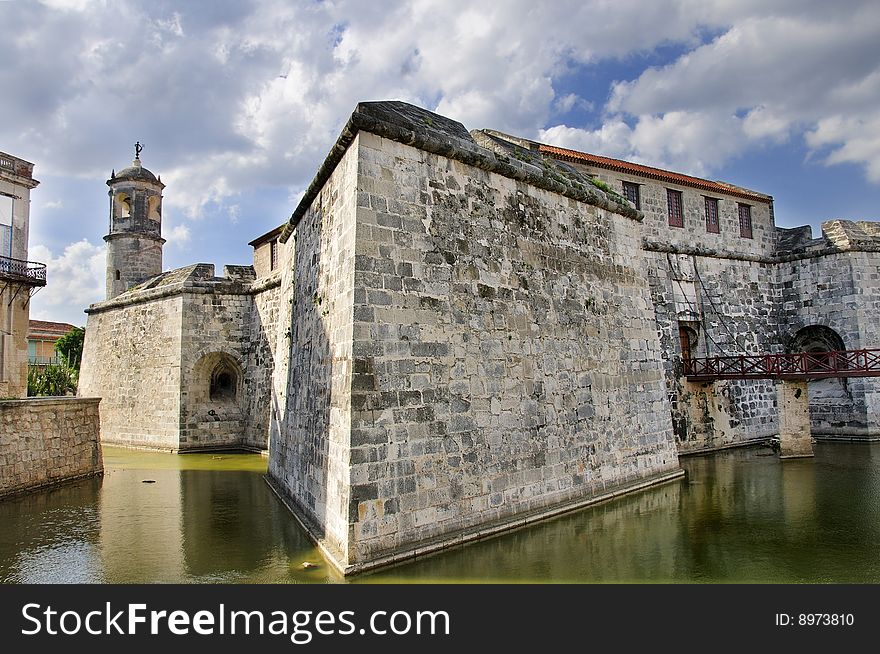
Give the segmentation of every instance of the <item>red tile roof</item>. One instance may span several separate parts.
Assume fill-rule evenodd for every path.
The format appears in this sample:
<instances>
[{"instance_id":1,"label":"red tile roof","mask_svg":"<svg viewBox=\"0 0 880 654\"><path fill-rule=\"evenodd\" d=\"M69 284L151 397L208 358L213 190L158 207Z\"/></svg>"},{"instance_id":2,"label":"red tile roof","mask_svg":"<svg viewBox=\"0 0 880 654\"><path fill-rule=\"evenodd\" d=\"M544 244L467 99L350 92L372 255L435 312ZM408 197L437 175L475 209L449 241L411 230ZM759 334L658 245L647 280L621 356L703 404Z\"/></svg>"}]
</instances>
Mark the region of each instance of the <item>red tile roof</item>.
<instances>
[{"instance_id":1,"label":"red tile roof","mask_svg":"<svg viewBox=\"0 0 880 654\"><path fill-rule=\"evenodd\" d=\"M746 199L768 203L772 201L772 196L767 195L718 181L712 181L639 164L624 161L549 145L539 144L539 151L559 159L590 166L594 166L666 182L692 187L710 192L722 193Z\"/></svg>"},{"instance_id":2,"label":"red tile roof","mask_svg":"<svg viewBox=\"0 0 880 654\"><path fill-rule=\"evenodd\" d=\"M29 324L28 337L37 332L44 334L58 335L56 336L61 337L76 326L66 323L36 320L29 320Z\"/></svg>"}]
</instances>

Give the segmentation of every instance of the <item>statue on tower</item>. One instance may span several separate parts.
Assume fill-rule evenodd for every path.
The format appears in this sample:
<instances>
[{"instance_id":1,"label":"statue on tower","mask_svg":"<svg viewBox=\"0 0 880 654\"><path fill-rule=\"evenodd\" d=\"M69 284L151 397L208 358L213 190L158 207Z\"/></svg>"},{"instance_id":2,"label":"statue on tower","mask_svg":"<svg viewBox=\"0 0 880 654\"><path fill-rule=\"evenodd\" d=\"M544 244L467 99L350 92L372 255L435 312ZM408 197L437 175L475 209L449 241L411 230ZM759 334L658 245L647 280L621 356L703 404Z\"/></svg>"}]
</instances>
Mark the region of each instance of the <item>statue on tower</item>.
<instances>
[{"instance_id":1,"label":"statue on tower","mask_svg":"<svg viewBox=\"0 0 880 654\"><path fill-rule=\"evenodd\" d=\"M143 149L143 147L138 140L135 145L136 157L134 158L139 159L140 154Z\"/></svg>"}]
</instances>

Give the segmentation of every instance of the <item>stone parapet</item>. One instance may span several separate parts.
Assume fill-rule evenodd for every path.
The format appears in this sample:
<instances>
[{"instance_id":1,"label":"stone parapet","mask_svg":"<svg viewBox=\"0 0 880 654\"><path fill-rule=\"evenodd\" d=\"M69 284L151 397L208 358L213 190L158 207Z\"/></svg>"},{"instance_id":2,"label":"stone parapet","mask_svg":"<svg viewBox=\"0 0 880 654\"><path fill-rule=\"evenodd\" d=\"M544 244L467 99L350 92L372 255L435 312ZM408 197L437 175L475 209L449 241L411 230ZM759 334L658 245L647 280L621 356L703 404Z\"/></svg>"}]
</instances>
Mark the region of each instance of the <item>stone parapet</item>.
<instances>
[{"instance_id":1,"label":"stone parapet","mask_svg":"<svg viewBox=\"0 0 880 654\"><path fill-rule=\"evenodd\" d=\"M18 400L0 400L0 497L19 493L83 477L103 474L102 450L100 445L99 398L65 398L33 398Z\"/></svg>"}]
</instances>

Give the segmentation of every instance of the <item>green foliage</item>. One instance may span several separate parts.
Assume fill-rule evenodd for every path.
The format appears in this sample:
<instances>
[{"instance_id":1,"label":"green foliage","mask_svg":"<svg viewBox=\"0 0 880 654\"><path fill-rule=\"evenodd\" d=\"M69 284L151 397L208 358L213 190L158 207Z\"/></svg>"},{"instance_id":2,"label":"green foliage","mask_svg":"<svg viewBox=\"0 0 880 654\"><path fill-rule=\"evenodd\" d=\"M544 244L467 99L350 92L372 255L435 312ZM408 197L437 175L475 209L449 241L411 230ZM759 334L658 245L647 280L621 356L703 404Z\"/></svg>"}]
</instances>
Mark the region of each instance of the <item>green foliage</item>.
<instances>
[{"instance_id":1,"label":"green foliage","mask_svg":"<svg viewBox=\"0 0 880 654\"><path fill-rule=\"evenodd\" d=\"M74 327L58 340L55 345L55 350L59 358L66 366L74 369L78 374L80 367L85 333L85 329L80 327Z\"/></svg>"},{"instance_id":2,"label":"green foliage","mask_svg":"<svg viewBox=\"0 0 880 654\"><path fill-rule=\"evenodd\" d=\"M39 365L28 365L28 396L62 396L76 393L78 378L78 370L64 363L59 364Z\"/></svg>"},{"instance_id":3,"label":"green foliage","mask_svg":"<svg viewBox=\"0 0 880 654\"><path fill-rule=\"evenodd\" d=\"M606 193L611 199L620 204L626 205L628 201L621 195L606 183L600 179L591 177L589 180L592 185Z\"/></svg>"}]
</instances>

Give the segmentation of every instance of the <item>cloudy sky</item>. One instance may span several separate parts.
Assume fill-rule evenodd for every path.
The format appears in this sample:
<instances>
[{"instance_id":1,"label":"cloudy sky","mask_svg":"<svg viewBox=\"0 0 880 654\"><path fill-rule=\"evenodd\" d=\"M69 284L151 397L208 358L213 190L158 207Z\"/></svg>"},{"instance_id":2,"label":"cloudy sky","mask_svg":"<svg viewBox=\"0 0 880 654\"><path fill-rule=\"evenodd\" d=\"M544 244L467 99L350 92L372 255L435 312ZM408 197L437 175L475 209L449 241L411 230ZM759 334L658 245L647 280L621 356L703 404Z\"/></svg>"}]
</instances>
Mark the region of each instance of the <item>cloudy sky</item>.
<instances>
[{"instance_id":1,"label":"cloudy sky","mask_svg":"<svg viewBox=\"0 0 880 654\"><path fill-rule=\"evenodd\" d=\"M164 224L166 269L194 262L249 263L248 241L285 221L358 100L405 99L461 121L469 128L493 128L560 145L735 183L774 195L779 225L813 224L816 236L821 222L830 218L880 219L880 8L877 0L680 0L656 1L414 0L408 1L207 0L0 0L0 87L0 150L34 162L41 185L32 193L30 258L49 264L49 285L34 297L31 317L85 324L84 307L103 298L104 236L108 223L107 176L130 163L136 139L145 145L142 162L165 181Z\"/></svg>"}]
</instances>

